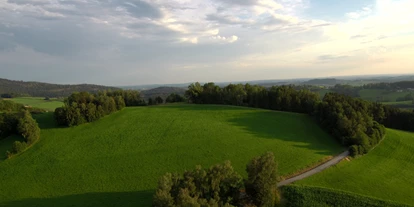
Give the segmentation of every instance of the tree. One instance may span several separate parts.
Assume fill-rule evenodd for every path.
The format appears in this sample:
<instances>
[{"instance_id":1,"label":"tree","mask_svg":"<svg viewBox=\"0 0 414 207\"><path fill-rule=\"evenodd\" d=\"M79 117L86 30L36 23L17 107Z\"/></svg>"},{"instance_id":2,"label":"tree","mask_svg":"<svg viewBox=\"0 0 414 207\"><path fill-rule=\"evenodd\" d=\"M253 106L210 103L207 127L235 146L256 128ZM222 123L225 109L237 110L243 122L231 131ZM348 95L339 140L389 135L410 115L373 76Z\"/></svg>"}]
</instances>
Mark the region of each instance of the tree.
<instances>
[{"instance_id":1,"label":"tree","mask_svg":"<svg viewBox=\"0 0 414 207\"><path fill-rule=\"evenodd\" d=\"M157 96L155 99L155 103L158 104L163 104L164 101L163 100L160 96Z\"/></svg>"},{"instance_id":2,"label":"tree","mask_svg":"<svg viewBox=\"0 0 414 207\"><path fill-rule=\"evenodd\" d=\"M269 152L261 156L255 158L250 161L246 168L247 173L249 177L245 181L246 195L252 200L253 204L259 207L264 206L264 207L271 206L275 206L277 199L277 166L275 162L273 153Z\"/></svg>"},{"instance_id":3,"label":"tree","mask_svg":"<svg viewBox=\"0 0 414 207\"><path fill-rule=\"evenodd\" d=\"M203 91L203 87L201 86L199 82L195 82L197 83L193 83L188 86L188 90L185 92L185 96L187 97L190 102L195 103L202 103L200 97Z\"/></svg>"},{"instance_id":4,"label":"tree","mask_svg":"<svg viewBox=\"0 0 414 207\"><path fill-rule=\"evenodd\" d=\"M24 138L28 145L30 145L40 138L40 129L38 126L37 122L32 118L31 114L27 111L25 111L23 117L19 119L17 129L20 135L21 134Z\"/></svg>"},{"instance_id":5,"label":"tree","mask_svg":"<svg viewBox=\"0 0 414 207\"><path fill-rule=\"evenodd\" d=\"M168 173L161 177L158 184L158 187L154 196L153 206L226 206L233 205L240 206L240 191L243 186L243 184L241 176L235 172L229 161L227 161L223 164L220 164L213 166L206 170L198 166L193 171L187 171L182 175Z\"/></svg>"}]
</instances>

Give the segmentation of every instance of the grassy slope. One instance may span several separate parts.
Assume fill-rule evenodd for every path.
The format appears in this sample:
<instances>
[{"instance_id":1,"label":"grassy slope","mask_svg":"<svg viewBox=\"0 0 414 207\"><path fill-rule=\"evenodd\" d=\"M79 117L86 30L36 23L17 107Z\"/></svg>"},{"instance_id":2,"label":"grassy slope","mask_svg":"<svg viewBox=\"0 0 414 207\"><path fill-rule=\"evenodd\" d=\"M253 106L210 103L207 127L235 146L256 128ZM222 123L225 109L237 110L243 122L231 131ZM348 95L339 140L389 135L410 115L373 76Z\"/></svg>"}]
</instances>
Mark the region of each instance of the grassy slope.
<instances>
[{"instance_id":1,"label":"grassy slope","mask_svg":"<svg viewBox=\"0 0 414 207\"><path fill-rule=\"evenodd\" d=\"M8 186L0 188L0 205L24 206L28 204L46 206L88 205L93 206L147 206L151 204L153 191L157 184L158 178L166 172L181 172L185 169L193 169L195 165L200 164L205 167L230 159L236 170L244 174L245 166L250 159L267 151L273 151L278 161L281 174L288 174L330 155L337 154L343 150L334 140L325 133L306 115L270 111L236 107L196 105L170 105L153 107L127 108L96 122L72 128L53 128L53 124L48 124L51 120L51 116L43 115L37 118L42 128L41 141L19 156L5 161L0 162L0 186Z\"/></svg>"},{"instance_id":2,"label":"grassy slope","mask_svg":"<svg viewBox=\"0 0 414 207\"><path fill-rule=\"evenodd\" d=\"M43 109L50 111L54 111L57 108L63 106L63 102L51 99L50 101L47 101L40 97L19 97L21 98L17 98L7 99L13 101L15 101L14 102L26 105Z\"/></svg>"},{"instance_id":3,"label":"grassy slope","mask_svg":"<svg viewBox=\"0 0 414 207\"><path fill-rule=\"evenodd\" d=\"M345 161L321 173L308 178L302 181L297 182L297 184L325 187L337 189L375 197L388 200L414 205L414 151L414 133L400 131L388 129L386 138L375 149L365 156L358 158L350 162Z\"/></svg>"}]
</instances>

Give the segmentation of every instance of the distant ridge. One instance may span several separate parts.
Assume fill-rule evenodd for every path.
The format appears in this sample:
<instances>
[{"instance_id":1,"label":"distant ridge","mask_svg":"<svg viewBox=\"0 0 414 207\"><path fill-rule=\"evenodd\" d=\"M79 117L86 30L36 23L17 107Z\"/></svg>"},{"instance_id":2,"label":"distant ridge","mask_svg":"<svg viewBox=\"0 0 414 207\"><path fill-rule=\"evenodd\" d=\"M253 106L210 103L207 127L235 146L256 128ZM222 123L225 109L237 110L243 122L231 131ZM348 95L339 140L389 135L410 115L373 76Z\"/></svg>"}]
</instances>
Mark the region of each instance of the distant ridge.
<instances>
[{"instance_id":1,"label":"distant ridge","mask_svg":"<svg viewBox=\"0 0 414 207\"><path fill-rule=\"evenodd\" d=\"M5 95L5 94L12 95L28 96L41 97L66 97L75 92L86 91L91 93L95 93L102 90L116 90L120 88L99 85L87 84L80 84L72 85L66 84L64 85L60 84L56 84L37 82L31 82L19 81L4 79L0 78L0 94Z\"/></svg>"},{"instance_id":2,"label":"distant ridge","mask_svg":"<svg viewBox=\"0 0 414 207\"><path fill-rule=\"evenodd\" d=\"M171 93L175 93L179 95L184 96L186 89L187 88L178 87L174 87L162 86L164 87L159 87L147 90L145 90L141 91L141 93L146 99L150 98L154 98L158 96L162 97L164 99L170 95Z\"/></svg>"}]
</instances>

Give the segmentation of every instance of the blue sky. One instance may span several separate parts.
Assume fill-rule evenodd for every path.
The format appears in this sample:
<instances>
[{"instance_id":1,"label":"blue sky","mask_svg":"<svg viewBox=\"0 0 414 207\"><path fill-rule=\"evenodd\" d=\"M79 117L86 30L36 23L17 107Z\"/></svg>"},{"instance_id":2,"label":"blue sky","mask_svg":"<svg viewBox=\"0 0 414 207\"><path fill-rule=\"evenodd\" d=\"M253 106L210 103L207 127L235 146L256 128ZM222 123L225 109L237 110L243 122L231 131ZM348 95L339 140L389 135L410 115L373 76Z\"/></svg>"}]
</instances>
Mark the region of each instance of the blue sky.
<instances>
[{"instance_id":1,"label":"blue sky","mask_svg":"<svg viewBox=\"0 0 414 207\"><path fill-rule=\"evenodd\" d=\"M207 82L319 77L351 75L413 73L414 35L414 1L410 0L254 0L53 0L0 0L0 77L19 80L28 80L58 83L91 83L111 85L132 85L158 83L180 83L198 81Z\"/></svg>"}]
</instances>

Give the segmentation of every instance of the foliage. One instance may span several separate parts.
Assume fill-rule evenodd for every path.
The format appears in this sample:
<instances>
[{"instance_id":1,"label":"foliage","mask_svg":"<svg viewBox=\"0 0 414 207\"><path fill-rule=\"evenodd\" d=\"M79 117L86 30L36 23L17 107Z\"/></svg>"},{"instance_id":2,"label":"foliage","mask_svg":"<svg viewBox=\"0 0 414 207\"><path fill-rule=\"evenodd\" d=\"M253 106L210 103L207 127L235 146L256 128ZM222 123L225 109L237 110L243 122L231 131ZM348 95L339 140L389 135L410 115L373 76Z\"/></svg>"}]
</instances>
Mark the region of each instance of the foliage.
<instances>
[{"instance_id":1,"label":"foliage","mask_svg":"<svg viewBox=\"0 0 414 207\"><path fill-rule=\"evenodd\" d=\"M277 184L276 165L273 153L269 152L261 156L255 158L248 163L246 170L248 174L248 179L243 184L242 177L237 173L233 169L229 160L223 164L219 164L211 167L207 170L202 169L201 166L197 166L195 170L183 172L183 175L168 173L161 177L159 181L157 190L154 196L153 206L161 207L170 206L202 206L212 204L215 206L242 206L247 205L251 206L268 207L275 206L276 202ZM246 189L246 196L241 193L244 188Z\"/></svg>"},{"instance_id":2,"label":"foliage","mask_svg":"<svg viewBox=\"0 0 414 207\"><path fill-rule=\"evenodd\" d=\"M64 101L65 105L64 107L57 108L55 111L55 119L59 125L70 126L74 126L82 124L88 122L92 122L101 118L116 111L120 110L126 106L138 106L146 103L141 99L138 91L134 91L130 90L126 91L120 91L103 91L96 94L91 94L87 92L74 93L70 96Z\"/></svg>"},{"instance_id":3,"label":"foliage","mask_svg":"<svg viewBox=\"0 0 414 207\"><path fill-rule=\"evenodd\" d=\"M245 181L245 185L246 193L249 199L251 199L253 204L257 206L275 206L277 199L276 200L277 190L277 167L275 162L273 153L269 152L261 156L252 159L247 166L246 169L248 176L247 180Z\"/></svg>"},{"instance_id":4,"label":"foliage","mask_svg":"<svg viewBox=\"0 0 414 207\"><path fill-rule=\"evenodd\" d=\"M17 103L14 102L9 100L0 100L0 112L14 112L21 111L25 109L24 105Z\"/></svg>"},{"instance_id":5,"label":"foliage","mask_svg":"<svg viewBox=\"0 0 414 207\"><path fill-rule=\"evenodd\" d=\"M159 178L167 172L176 172L183 173L185 169L192 170L197 164L208 167L226 160L231 160L234 170L246 178L245 167L250 159L267 151L272 151L277 158L279 175L285 176L315 164L326 157L338 154L345 149L326 133L307 115L248 108L211 105L172 104L168 105L148 107L128 107L103 119L73 128L57 127L53 120L53 113L47 113L34 115L41 129L41 140L29 150L18 156L0 163L1 186L13 186L13 189L19 189L18 193L8 188L0 188L0 205L9 206L54 206L58 205L69 206L150 206ZM38 190L40 182L43 190Z\"/></svg>"},{"instance_id":6,"label":"foliage","mask_svg":"<svg viewBox=\"0 0 414 207\"><path fill-rule=\"evenodd\" d=\"M208 204L215 204L218 206L235 205L239 204L241 190L243 185L242 178L237 172L236 173L228 160L223 164L218 164L213 166L208 169L202 169L201 166L197 166L195 170L189 171L185 171L183 175L167 173L161 177L158 183L158 187L154 196L153 206L161 207L170 206L190 206Z\"/></svg>"},{"instance_id":7,"label":"foliage","mask_svg":"<svg viewBox=\"0 0 414 207\"><path fill-rule=\"evenodd\" d=\"M373 198L347 192L324 188L292 185L282 187L282 189L285 206L294 207L343 207L348 206L371 207L410 207L407 205L401 204L389 201L381 200Z\"/></svg>"},{"instance_id":8,"label":"foliage","mask_svg":"<svg viewBox=\"0 0 414 207\"><path fill-rule=\"evenodd\" d=\"M268 109L304 113L312 113L318 100L318 95L307 90L295 90L293 86L273 86L268 90L262 86L246 84L247 85L237 84L231 84L223 88L221 88L213 83L207 83L202 86L198 83L191 84L186 92L186 95L190 102L201 104L225 104L230 105L245 106Z\"/></svg>"},{"instance_id":9,"label":"foliage","mask_svg":"<svg viewBox=\"0 0 414 207\"><path fill-rule=\"evenodd\" d=\"M318 107L317 115L322 126L326 129L344 145L347 146L351 146L351 154L354 155L364 154L378 144L385 134L385 128L377 122L373 120L373 115L370 103L359 99L355 99L348 96L333 93L329 93L325 95L322 103Z\"/></svg>"},{"instance_id":10,"label":"foliage","mask_svg":"<svg viewBox=\"0 0 414 207\"><path fill-rule=\"evenodd\" d=\"M180 95L175 93L171 93L166 99L165 102L168 103L184 102L185 100L185 98L184 97Z\"/></svg>"},{"instance_id":11,"label":"foliage","mask_svg":"<svg viewBox=\"0 0 414 207\"><path fill-rule=\"evenodd\" d=\"M4 94L2 96L10 95L8 98L20 97L24 96L45 97L66 97L75 92L80 91L85 91L91 93L96 93L103 90L118 90L117 88L104 86L87 84L73 85L65 85L53 84L37 82L32 82L16 81L4 79L0 79L0 94Z\"/></svg>"},{"instance_id":12,"label":"foliage","mask_svg":"<svg viewBox=\"0 0 414 207\"><path fill-rule=\"evenodd\" d=\"M414 193L412 189L414 185L414 165L413 161L414 141L414 133L395 130L387 129L387 135L379 145L367 155L353 159L351 162L343 161L335 166L327 169L319 173L298 182L296 183L311 186L317 186L345 191L374 197L382 199L414 205Z\"/></svg>"},{"instance_id":13,"label":"foliage","mask_svg":"<svg viewBox=\"0 0 414 207\"><path fill-rule=\"evenodd\" d=\"M17 134L24 137L24 141L21 142L19 141L14 142L11 151L7 152L7 157L11 157L12 155L17 154L23 151L30 146L36 141L40 138L40 129L36 121L32 117L29 111L21 111L23 112L5 113L0 115L0 139L5 138L13 134Z\"/></svg>"}]
</instances>

